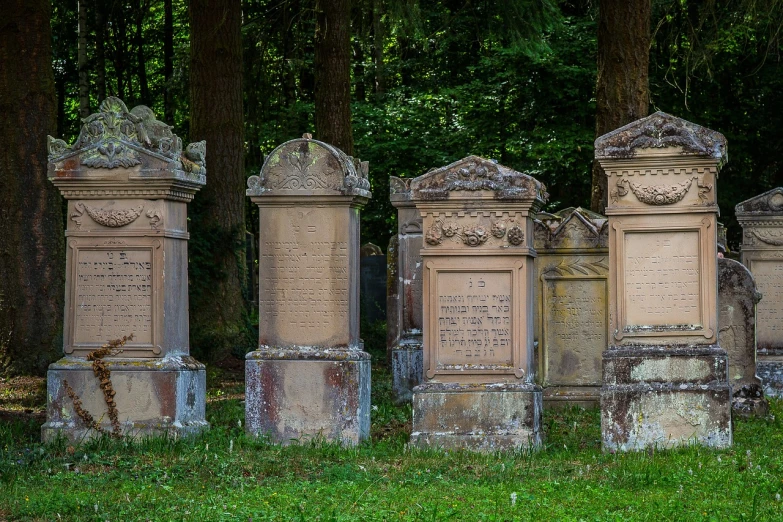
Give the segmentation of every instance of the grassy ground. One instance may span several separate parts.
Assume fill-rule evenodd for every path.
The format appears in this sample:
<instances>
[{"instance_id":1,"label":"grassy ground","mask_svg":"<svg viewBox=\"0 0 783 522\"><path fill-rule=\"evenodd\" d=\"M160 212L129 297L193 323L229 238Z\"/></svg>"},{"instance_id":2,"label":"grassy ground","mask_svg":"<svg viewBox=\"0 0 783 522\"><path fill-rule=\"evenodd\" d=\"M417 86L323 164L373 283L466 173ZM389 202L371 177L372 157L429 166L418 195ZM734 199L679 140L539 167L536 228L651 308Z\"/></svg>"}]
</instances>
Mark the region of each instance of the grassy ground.
<instances>
[{"instance_id":1,"label":"grassy ground","mask_svg":"<svg viewBox=\"0 0 783 522\"><path fill-rule=\"evenodd\" d=\"M673 451L604 455L599 448L599 412L576 409L545 413L546 445L543 451L479 455L463 452L416 451L405 447L410 429L410 408L390 404L390 375L381 365L373 367L372 440L350 450L321 442L282 447L246 437L241 426L244 413L242 376L210 370L207 414L213 430L198 438L182 441L154 439L136 443L103 439L76 446L60 443L42 445L38 439L45 397L42 379L0 380L0 520L555 520L713 520L718 521L783 520L783 402L773 402L770 419L735 422L735 447L721 452L694 447Z\"/></svg>"}]
</instances>

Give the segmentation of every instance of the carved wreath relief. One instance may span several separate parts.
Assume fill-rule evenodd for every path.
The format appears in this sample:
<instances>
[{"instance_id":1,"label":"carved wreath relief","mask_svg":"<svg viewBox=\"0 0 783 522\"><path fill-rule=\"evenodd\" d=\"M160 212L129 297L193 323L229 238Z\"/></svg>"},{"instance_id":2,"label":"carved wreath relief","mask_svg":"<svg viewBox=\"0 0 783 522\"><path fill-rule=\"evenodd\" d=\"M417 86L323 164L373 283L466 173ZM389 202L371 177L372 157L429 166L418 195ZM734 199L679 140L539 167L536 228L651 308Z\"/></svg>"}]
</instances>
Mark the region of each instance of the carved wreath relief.
<instances>
[{"instance_id":1,"label":"carved wreath relief","mask_svg":"<svg viewBox=\"0 0 783 522\"><path fill-rule=\"evenodd\" d=\"M128 209L115 209L109 210L88 206L82 203L77 203L74 207L75 211L70 217L79 225L82 223L78 220L85 211L95 222L103 226L114 228L122 227L131 223L137 219L141 214L143 210L143 205Z\"/></svg>"},{"instance_id":2,"label":"carved wreath relief","mask_svg":"<svg viewBox=\"0 0 783 522\"><path fill-rule=\"evenodd\" d=\"M744 237L748 239L747 243L752 244L756 244L757 241L774 246L783 246L783 231L778 231L766 230L764 231L750 230L745 232Z\"/></svg>"},{"instance_id":3,"label":"carved wreath relief","mask_svg":"<svg viewBox=\"0 0 783 522\"><path fill-rule=\"evenodd\" d=\"M703 203L707 198L706 194L713 189L711 184L702 184L697 176L695 176L683 182L672 185L653 185L647 186L637 183L631 182L627 179L622 179L617 182L617 189L611 193L612 201L616 203L618 199L628 195L628 186L638 200L643 203L657 206L674 204L682 200L689 190L694 180L699 188L698 196Z\"/></svg>"},{"instance_id":4,"label":"carved wreath relief","mask_svg":"<svg viewBox=\"0 0 783 522\"><path fill-rule=\"evenodd\" d=\"M425 235L425 241L432 246L441 245L446 237L455 242L461 242L468 246L474 247L483 245L492 237L500 239L505 236L509 244L516 246L522 244L525 238L523 230L516 222L499 220L492 222L489 228L481 224L459 225L453 221L446 222L439 220L432 224Z\"/></svg>"}]
</instances>

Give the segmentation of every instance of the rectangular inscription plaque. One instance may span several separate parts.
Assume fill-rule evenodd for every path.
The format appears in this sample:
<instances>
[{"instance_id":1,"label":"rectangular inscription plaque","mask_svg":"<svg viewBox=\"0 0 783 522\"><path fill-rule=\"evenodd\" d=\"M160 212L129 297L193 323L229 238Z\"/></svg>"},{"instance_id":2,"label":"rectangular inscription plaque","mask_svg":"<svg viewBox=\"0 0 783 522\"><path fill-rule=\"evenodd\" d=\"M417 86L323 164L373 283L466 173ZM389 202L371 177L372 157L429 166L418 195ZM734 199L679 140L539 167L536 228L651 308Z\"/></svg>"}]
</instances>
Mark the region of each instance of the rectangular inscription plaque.
<instances>
[{"instance_id":1,"label":"rectangular inscription plaque","mask_svg":"<svg viewBox=\"0 0 783 522\"><path fill-rule=\"evenodd\" d=\"M764 296L757 305L757 338L758 348L783 347L783 260L751 260L752 273L756 280L758 291Z\"/></svg>"},{"instance_id":2,"label":"rectangular inscription plaque","mask_svg":"<svg viewBox=\"0 0 783 522\"><path fill-rule=\"evenodd\" d=\"M152 284L152 249L79 249L76 261L76 285L74 307L74 344L94 343L101 344L130 334L134 334L134 344L152 344L152 305L153 299Z\"/></svg>"},{"instance_id":3,"label":"rectangular inscription plaque","mask_svg":"<svg viewBox=\"0 0 783 522\"><path fill-rule=\"evenodd\" d=\"M624 248L624 287L626 327L643 326L643 327L701 325L700 294L700 262L699 251L700 239L698 231L677 231L673 232L626 232Z\"/></svg>"},{"instance_id":4,"label":"rectangular inscription plaque","mask_svg":"<svg viewBox=\"0 0 783 522\"><path fill-rule=\"evenodd\" d=\"M547 278L544 282L544 322L543 326L547 384L556 385L601 385L601 355L607 346L607 279L571 278Z\"/></svg>"},{"instance_id":5,"label":"rectangular inscription plaque","mask_svg":"<svg viewBox=\"0 0 783 522\"><path fill-rule=\"evenodd\" d=\"M513 360L512 345L512 321L513 305L511 296L512 276L511 272L448 272L442 271L438 273L437 292L437 326L438 364L445 365L471 364L502 365L511 365Z\"/></svg>"},{"instance_id":6,"label":"rectangular inscription plaque","mask_svg":"<svg viewBox=\"0 0 783 522\"><path fill-rule=\"evenodd\" d=\"M339 227L324 224L337 219L326 211L319 209L294 213L288 212L289 220L279 222L279 228L270 223L266 238L262 238L260 253L260 287L259 310L262 332L266 332L262 343L308 346L327 346L335 343L333 339L347 329L349 304L349 258L347 237L339 237Z\"/></svg>"}]
</instances>

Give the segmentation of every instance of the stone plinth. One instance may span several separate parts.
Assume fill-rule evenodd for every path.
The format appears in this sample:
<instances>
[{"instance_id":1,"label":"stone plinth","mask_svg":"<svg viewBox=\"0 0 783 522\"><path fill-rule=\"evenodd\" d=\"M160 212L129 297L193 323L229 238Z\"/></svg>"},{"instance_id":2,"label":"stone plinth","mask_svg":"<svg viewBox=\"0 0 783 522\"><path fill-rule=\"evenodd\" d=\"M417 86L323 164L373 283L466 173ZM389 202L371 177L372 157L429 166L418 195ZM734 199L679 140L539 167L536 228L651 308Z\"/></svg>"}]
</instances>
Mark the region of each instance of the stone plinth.
<instances>
[{"instance_id":1,"label":"stone plinth","mask_svg":"<svg viewBox=\"0 0 783 522\"><path fill-rule=\"evenodd\" d=\"M73 398L68 395L68 386L103 429L111 432L108 404L86 356L108 342L126 336L134 336L118 354L103 358L110 371L118 419L123 433L138 436L160 433L187 434L209 427L204 419L205 397L205 367L189 356L187 248L187 204L206 180L204 164L205 142L191 144L183 152L181 140L144 105L129 112L121 100L111 97L102 102L99 112L86 119L78 139L72 146L49 137L49 177L68 201L64 346L65 358L50 366L48 377L48 399L47 422L41 430L46 440L61 434L75 440L95 433L75 411Z\"/></svg>"},{"instance_id":2,"label":"stone plinth","mask_svg":"<svg viewBox=\"0 0 783 522\"><path fill-rule=\"evenodd\" d=\"M776 188L739 204L735 208L736 217L743 229L743 239L741 252L742 262L752 273L763 298L757 305L757 372L763 383L766 395L783 398L783 188Z\"/></svg>"},{"instance_id":3,"label":"stone plinth","mask_svg":"<svg viewBox=\"0 0 783 522\"><path fill-rule=\"evenodd\" d=\"M728 354L729 381L732 388L732 411L740 416L766 416L769 408L768 402L764 398L761 380L756 376L756 307L762 296L757 290L753 277L746 267L735 260L722 258L718 262L719 300L719 344Z\"/></svg>"},{"instance_id":4,"label":"stone plinth","mask_svg":"<svg viewBox=\"0 0 783 522\"><path fill-rule=\"evenodd\" d=\"M718 171L726 160L726 140L721 134L672 116L659 112L596 139L596 156L607 177L609 200L606 212L609 222L609 312L609 346L603 357L604 383L601 393L602 441L605 450L636 450L654 446L672 446L694 443L720 448L731 445L730 400L726 352L718 344L717 279L717 208L715 187Z\"/></svg>"},{"instance_id":5,"label":"stone plinth","mask_svg":"<svg viewBox=\"0 0 783 522\"><path fill-rule=\"evenodd\" d=\"M253 435L264 436L281 443L318 437L347 444L356 444L369 435L370 403L370 356L361 350L359 335L359 211L370 196L366 162L355 160L336 148L306 136L280 145L266 159L259 175L249 177L247 195L259 206L260 228L259 266L259 349L246 355L246 430Z\"/></svg>"},{"instance_id":6,"label":"stone plinth","mask_svg":"<svg viewBox=\"0 0 783 522\"><path fill-rule=\"evenodd\" d=\"M396 296L394 300L395 307L387 308L388 347L391 362L394 400L398 403L411 402L413 388L422 382L423 375L422 326L422 263L421 252L423 239L422 232L422 220L420 214L411 198L410 187L410 179L390 177L390 198L398 213L398 227L397 234L394 238L396 250L390 253L390 264L395 263L395 277L389 277L389 295Z\"/></svg>"},{"instance_id":7,"label":"stone plinth","mask_svg":"<svg viewBox=\"0 0 783 522\"><path fill-rule=\"evenodd\" d=\"M411 199L422 217L424 234L423 261L423 355L424 383L414 388L412 444L422 447L462 447L479 451L536 445L540 440L541 389L534 382L533 351L534 281L533 215L547 198L545 187L533 178L476 156L470 156L448 166L433 170L411 181Z\"/></svg>"},{"instance_id":8,"label":"stone plinth","mask_svg":"<svg viewBox=\"0 0 783 522\"><path fill-rule=\"evenodd\" d=\"M552 214L539 213L534 226L535 233L537 297L535 337L537 341L536 362L538 371L537 378L544 390L544 404L548 406L571 405L598 406L602 381L602 354L607 348L608 314L608 233L607 218L581 208L568 208Z\"/></svg>"}]
</instances>

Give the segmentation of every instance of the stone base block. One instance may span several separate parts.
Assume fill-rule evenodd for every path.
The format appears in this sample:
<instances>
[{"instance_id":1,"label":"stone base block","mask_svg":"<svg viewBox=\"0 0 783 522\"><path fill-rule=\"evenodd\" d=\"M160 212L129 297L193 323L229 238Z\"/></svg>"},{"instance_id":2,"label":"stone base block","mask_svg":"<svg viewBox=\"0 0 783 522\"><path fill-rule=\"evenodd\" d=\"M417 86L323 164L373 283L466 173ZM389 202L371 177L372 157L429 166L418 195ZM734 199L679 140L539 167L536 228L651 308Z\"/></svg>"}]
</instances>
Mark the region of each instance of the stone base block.
<instances>
[{"instance_id":1,"label":"stone base block","mask_svg":"<svg viewBox=\"0 0 783 522\"><path fill-rule=\"evenodd\" d=\"M731 389L728 383L726 352L714 345L703 347L627 347L607 350L603 355L604 385L601 391L601 416L602 444L605 451L623 451L640 450L653 447L665 448L694 443L717 448L729 447L732 443L731 414Z\"/></svg>"},{"instance_id":2,"label":"stone base block","mask_svg":"<svg viewBox=\"0 0 783 522\"><path fill-rule=\"evenodd\" d=\"M543 399L545 408L567 408L573 406L578 406L584 408L597 408L600 403L600 386L548 386L543 389Z\"/></svg>"},{"instance_id":3,"label":"stone base block","mask_svg":"<svg viewBox=\"0 0 783 522\"><path fill-rule=\"evenodd\" d=\"M163 358L126 359L108 358L104 360L111 373L112 388L115 392L114 398L123 435L137 438L162 435L178 437L195 434L210 428L205 419L206 375L205 366L191 357L170 356ZM81 401L81 408L88 413L108 432L112 431L108 410L100 384L92 369L92 363L82 358L66 357L49 366L47 381L47 421L42 427L42 440L49 441L61 436L75 442L100 435L96 430L88 426L76 413L73 402L66 390L65 381Z\"/></svg>"},{"instance_id":4,"label":"stone base block","mask_svg":"<svg viewBox=\"0 0 783 522\"><path fill-rule=\"evenodd\" d=\"M369 354L359 350L321 350L309 348L288 349L263 347L246 355L246 432L256 436L268 436L272 441L284 444L317 438L353 446L370 436L370 414L371 364Z\"/></svg>"},{"instance_id":5,"label":"stone base block","mask_svg":"<svg viewBox=\"0 0 783 522\"><path fill-rule=\"evenodd\" d=\"M757 363L756 375L760 378L763 384L763 391L765 396L779 398L783 397L783 357L779 357L780 361L772 360L773 361L758 359Z\"/></svg>"},{"instance_id":6,"label":"stone base block","mask_svg":"<svg viewBox=\"0 0 783 522\"><path fill-rule=\"evenodd\" d=\"M540 387L530 384L495 384L477 385L429 383L415 387L413 395L413 426L410 445L421 448L466 449L483 452L515 449L540 446L542 439L541 427L542 395Z\"/></svg>"},{"instance_id":7,"label":"stone base block","mask_svg":"<svg viewBox=\"0 0 783 522\"><path fill-rule=\"evenodd\" d=\"M421 344L413 344L409 345L399 345L392 350L391 362L393 395L395 404L401 404L411 402L413 393L413 389L421 383L423 379L423 352Z\"/></svg>"}]
</instances>

